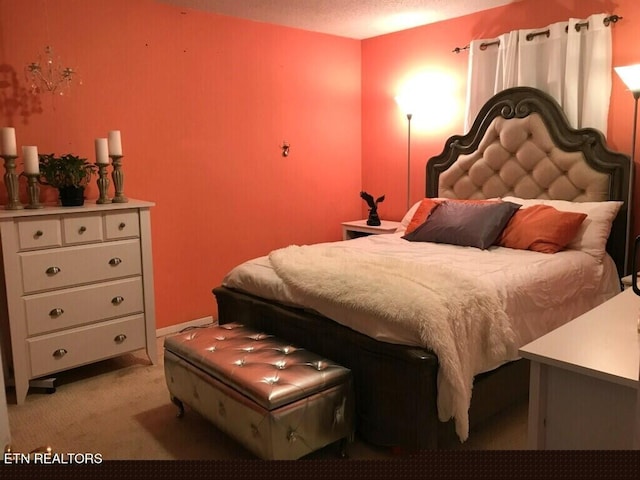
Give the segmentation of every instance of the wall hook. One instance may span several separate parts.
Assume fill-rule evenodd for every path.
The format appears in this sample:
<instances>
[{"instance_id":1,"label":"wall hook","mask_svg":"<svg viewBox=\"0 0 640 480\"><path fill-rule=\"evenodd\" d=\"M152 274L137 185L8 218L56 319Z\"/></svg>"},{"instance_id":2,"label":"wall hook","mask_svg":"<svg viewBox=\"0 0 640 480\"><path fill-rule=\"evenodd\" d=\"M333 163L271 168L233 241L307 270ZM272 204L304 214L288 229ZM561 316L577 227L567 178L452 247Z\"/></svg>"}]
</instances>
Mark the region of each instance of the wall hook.
<instances>
[{"instance_id":1,"label":"wall hook","mask_svg":"<svg viewBox=\"0 0 640 480\"><path fill-rule=\"evenodd\" d=\"M282 151L282 155L283 157L287 157L289 154L289 150L290 146L287 142L283 142L282 146L281 147Z\"/></svg>"}]
</instances>

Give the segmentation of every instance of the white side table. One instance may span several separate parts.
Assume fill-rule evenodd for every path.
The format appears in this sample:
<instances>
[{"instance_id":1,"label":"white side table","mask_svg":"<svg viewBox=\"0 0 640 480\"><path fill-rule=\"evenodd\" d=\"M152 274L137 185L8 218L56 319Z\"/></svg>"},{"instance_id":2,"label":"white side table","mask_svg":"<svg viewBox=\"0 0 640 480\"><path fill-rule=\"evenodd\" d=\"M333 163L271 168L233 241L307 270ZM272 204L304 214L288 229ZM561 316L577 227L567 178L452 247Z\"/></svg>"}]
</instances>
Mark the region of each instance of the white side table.
<instances>
[{"instance_id":1,"label":"white side table","mask_svg":"<svg viewBox=\"0 0 640 480\"><path fill-rule=\"evenodd\" d=\"M345 222L342 223L343 236L343 240L348 240L359 237L369 235L394 233L400 225L400 222L384 220L381 220L381 225L377 226L373 226L367 225L367 219Z\"/></svg>"},{"instance_id":2,"label":"white side table","mask_svg":"<svg viewBox=\"0 0 640 480\"><path fill-rule=\"evenodd\" d=\"M640 428L639 397L640 337L637 318L640 313L640 296L635 295L632 289L627 289L608 301L521 348L520 355L531 360L528 443L531 449L628 449L640 447L636 439Z\"/></svg>"}]
</instances>

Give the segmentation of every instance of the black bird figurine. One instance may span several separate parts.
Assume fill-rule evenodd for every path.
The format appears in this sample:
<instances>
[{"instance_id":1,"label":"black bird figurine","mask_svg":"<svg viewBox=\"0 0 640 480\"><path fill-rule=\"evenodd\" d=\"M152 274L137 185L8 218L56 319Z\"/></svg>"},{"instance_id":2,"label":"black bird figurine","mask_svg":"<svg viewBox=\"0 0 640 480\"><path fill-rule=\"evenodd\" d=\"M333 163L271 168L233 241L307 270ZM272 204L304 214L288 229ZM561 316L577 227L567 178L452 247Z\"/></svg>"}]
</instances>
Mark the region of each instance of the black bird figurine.
<instances>
[{"instance_id":1,"label":"black bird figurine","mask_svg":"<svg viewBox=\"0 0 640 480\"><path fill-rule=\"evenodd\" d=\"M365 200L369 207L369 215L367 221L367 225L373 226L377 226L381 225L381 222L377 212L377 204L384 201L385 197L384 195L380 196L374 201L374 197L365 191L360 191L360 197Z\"/></svg>"}]
</instances>

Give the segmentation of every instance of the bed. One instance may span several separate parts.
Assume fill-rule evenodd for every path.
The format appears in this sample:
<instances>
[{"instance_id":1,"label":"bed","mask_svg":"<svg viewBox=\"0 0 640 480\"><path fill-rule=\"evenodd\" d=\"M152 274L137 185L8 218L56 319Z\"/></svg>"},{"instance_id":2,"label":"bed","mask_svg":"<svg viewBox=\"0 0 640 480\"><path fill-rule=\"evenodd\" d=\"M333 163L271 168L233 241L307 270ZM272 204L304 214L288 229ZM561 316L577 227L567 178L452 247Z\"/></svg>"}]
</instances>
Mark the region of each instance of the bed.
<instances>
[{"instance_id":1,"label":"bed","mask_svg":"<svg viewBox=\"0 0 640 480\"><path fill-rule=\"evenodd\" d=\"M218 305L218 321L222 324L235 321L267 332L325 356L353 370L356 401L356 431L361 438L376 445L414 449L436 449L455 434L463 442L474 426L528 395L528 362L517 357L517 348L603 302L620 291L620 277L627 273L630 157L607 148L603 135L594 129L571 129L560 107L549 95L530 87L515 87L496 94L481 110L468 134L449 137L441 154L428 160L426 168L426 197L408 210L397 233L308 246L289 246L235 267L213 291ZM541 239L537 233L514 228L516 220L543 210L573 224L569 240ZM449 240L451 218L470 220L460 240L456 227L455 240ZM526 235L537 237L534 242L521 244Z\"/></svg>"}]
</instances>

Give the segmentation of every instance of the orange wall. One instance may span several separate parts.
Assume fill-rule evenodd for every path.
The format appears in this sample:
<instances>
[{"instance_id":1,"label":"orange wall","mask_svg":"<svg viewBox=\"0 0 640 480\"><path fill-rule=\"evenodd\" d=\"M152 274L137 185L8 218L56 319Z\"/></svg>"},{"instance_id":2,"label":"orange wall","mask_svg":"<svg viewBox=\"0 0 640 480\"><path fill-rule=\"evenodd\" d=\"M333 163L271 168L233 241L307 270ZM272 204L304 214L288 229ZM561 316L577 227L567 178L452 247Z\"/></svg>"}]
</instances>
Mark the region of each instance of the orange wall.
<instances>
[{"instance_id":1,"label":"orange wall","mask_svg":"<svg viewBox=\"0 0 640 480\"><path fill-rule=\"evenodd\" d=\"M360 42L353 40L187 10L150 0L0 0L0 126L15 126L19 145L37 145L40 153L75 153L95 160L93 141L115 128L122 131L126 196L156 202L151 214L158 328L217 313L212 290L233 265L291 243L309 243L341 239L340 222L361 217ZM33 111L29 102L24 118L7 99L17 95L4 81L14 73L19 90L27 87L22 69L49 43L64 62L76 68L83 85L74 85L68 97L41 96L41 111ZM290 156L283 159L280 148L283 141L290 143ZM43 199L55 199L55 191L42 191ZM98 198L94 181L88 193L89 198ZM6 192L1 189L0 203L6 203Z\"/></svg>"},{"instance_id":2,"label":"orange wall","mask_svg":"<svg viewBox=\"0 0 640 480\"><path fill-rule=\"evenodd\" d=\"M425 160L441 151L445 138L462 130L468 53L452 54L452 48L466 46L472 38L492 37L515 28L529 28L604 11L625 17L613 27L614 66L640 62L640 50L635 49L640 6L636 0L599 1L595 0L528 0L448 21L360 41L241 20L179 8L151 0L0 0L0 126L16 126L19 145L36 144L40 152L75 153L94 159L93 140L116 128L122 130L126 195L155 202L152 224L158 328L217 313L211 290L233 265L291 243L310 243L340 239L340 221L366 216L366 207L358 195L361 187L376 196L387 195L379 207L381 218L400 219L406 209L407 121L393 99L402 85L416 75L426 75L425 91L435 93L431 100L447 118L412 119L412 202L423 197ZM22 70L49 43L64 61L77 69L83 85L74 87L70 96L52 98L20 96L20 109L14 107L13 73L19 93L27 87ZM614 73L608 140L615 149L630 151L633 99ZM291 155L283 159L279 147L284 140L291 144ZM43 200L53 200L55 192L43 190ZM445 88L433 86L433 79L445 79ZM98 196L94 183L88 193L90 199ZM5 190L0 187L0 203L6 203Z\"/></svg>"},{"instance_id":3,"label":"orange wall","mask_svg":"<svg viewBox=\"0 0 640 480\"><path fill-rule=\"evenodd\" d=\"M363 188L378 193L387 193L387 198L378 210L382 218L400 219L406 210L407 178L407 119L393 100L407 81L416 76L424 78L424 90L432 94L433 111L446 113L435 125L430 118L423 119L421 123L416 116L412 119L411 140L411 200L416 201L425 195L425 167L427 159L441 152L445 141L450 135L463 133L464 111L466 91L468 52L452 53L454 47L463 47L475 38L490 38L514 29L543 27L551 23L572 18L584 18L593 13L614 13L624 18L611 27L613 36L613 66L640 63L640 50L638 46L638 25L640 21L640 2L633 0L604 1L600 0L524 0L519 2L451 20L364 40L362 44L362 154ZM612 70L613 82L607 138L612 148L628 153L631 149L633 113L633 98ZM636 235L640 230L640 209L635 210ZM445 78L445 85L441 86L436 81Z\"/></svg>"}]
</instances>

